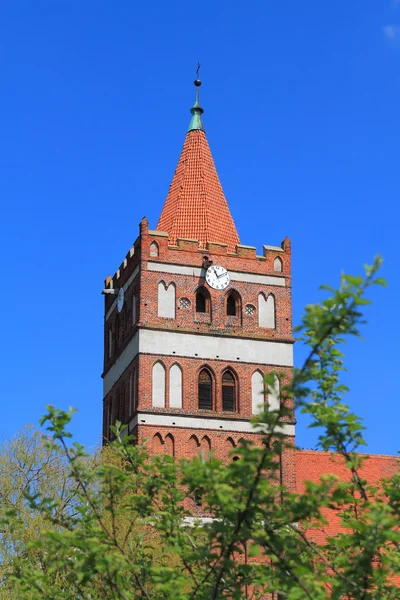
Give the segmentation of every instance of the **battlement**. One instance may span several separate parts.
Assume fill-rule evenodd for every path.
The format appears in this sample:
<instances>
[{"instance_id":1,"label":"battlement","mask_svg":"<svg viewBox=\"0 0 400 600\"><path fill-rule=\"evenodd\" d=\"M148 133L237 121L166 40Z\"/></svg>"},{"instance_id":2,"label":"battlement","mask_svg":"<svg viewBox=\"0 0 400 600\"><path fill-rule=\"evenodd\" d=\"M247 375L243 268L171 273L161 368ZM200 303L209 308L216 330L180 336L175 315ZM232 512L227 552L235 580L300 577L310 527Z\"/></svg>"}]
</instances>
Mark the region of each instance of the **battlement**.
<instances>
[{"instance_id":1,"label":"battlement","mask_svg":"<svg viewBox=\"0 0 400 600\"><path fill-rule=\"evenodd\" d=\"M258 255L255 246L237 244L234 252L228 251L228 244L210 241L203 245L197 239L183 238L178 238L175 245L169 243L168 232L148 229L148 220L144 217L139 225L139 235L125 257L123 261L113 276L108 276L104 283L106 289L118 289L122 287L142 261L168 262L174 264L186 264L192 266L199 266L205 258L214 262L223 259L225 268L256 274L269 274L277 276L290 277L291 261L291 244L288 236L283 240L281 246L263 245L263 255Z\"/></svg>"}]
</instances>

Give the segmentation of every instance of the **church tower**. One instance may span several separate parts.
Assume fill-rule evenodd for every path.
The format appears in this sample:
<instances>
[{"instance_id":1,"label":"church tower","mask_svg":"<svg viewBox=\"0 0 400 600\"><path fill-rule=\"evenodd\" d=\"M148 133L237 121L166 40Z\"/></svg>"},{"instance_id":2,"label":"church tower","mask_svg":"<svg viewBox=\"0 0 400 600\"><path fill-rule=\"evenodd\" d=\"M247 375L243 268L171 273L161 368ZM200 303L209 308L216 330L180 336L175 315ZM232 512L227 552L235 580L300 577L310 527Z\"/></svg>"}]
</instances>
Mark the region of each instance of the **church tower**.
<instances>
[{"instance_id":1,"label":"church tower","mask_svg":"<svg viewBox=\"0 0 400 600\"><path fill-rule=\"evenodd\" d=\"M199 94L200 81L196 79L196 101L191 110L192 116L178 164L156 230L151 230L145 217L141 220L139 235L114 276L105 280L103 435L105 440L110 439L110 427L118 418L141 443L147 443L151 452L172 454L178 458L211 451L224 460L243 438L257 442L258 436L252 428L250 420L264 400L274 409L279 401L279 379L273 389L265 390L263 377L273 371L288 380L293 364L293 348L291 306L291 251L289 238L285 238L280 247L265 245L261 257L254 246L241 245L214 163L203 125ZM289 487L294 487L294 453L287 449L282 459L282 478ZM294 420L286 419L282 426L294 443Z\"/></svg>"}]
</instances>

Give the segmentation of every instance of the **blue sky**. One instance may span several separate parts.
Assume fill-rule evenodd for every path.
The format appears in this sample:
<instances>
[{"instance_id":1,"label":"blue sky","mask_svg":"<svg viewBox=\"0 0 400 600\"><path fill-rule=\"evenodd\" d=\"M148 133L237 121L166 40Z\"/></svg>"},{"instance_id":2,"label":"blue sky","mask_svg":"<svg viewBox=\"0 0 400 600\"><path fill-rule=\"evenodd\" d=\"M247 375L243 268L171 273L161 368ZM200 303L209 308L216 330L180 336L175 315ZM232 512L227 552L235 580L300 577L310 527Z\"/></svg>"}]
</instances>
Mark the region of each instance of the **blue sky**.
<instances>
[{"instance_id":1,"label":"blue sky","mask_svg":"<svg viewBox=\"0 0 400 600\"><path fill-rule=\"evenodd\" d=\"M104 278L118 267L138 233L138 223L144 214L155 228L184 139L194 97L193 78L198 60L202 65L204 121L214 159L243 244L279 244L287 234L292 240L294 321L298 323L304 304L320 299L319 283L337 284L340 270L354 274L378 252L386 259L382 271L390 286L373 292L364 339L347 344L347 382L352 390L347 399L355 411L365 418L370 452L395 453L398 449L398 426L399 252L400 2L385 0L292 1L151 2L71 0L18 0L0 5L1 115L0 173L1 217L0 257L2 277L2 411L0 438L11 434L28 422L37 422L47 403L79 408L72 427L79 440L90 445L100 441L102 390L103 299L100 294ZM315 447L315 436L299 418L297 442L301 447ZM298 347L295 358L300 362L302 354Z\"/></svg>"}]
</instances>

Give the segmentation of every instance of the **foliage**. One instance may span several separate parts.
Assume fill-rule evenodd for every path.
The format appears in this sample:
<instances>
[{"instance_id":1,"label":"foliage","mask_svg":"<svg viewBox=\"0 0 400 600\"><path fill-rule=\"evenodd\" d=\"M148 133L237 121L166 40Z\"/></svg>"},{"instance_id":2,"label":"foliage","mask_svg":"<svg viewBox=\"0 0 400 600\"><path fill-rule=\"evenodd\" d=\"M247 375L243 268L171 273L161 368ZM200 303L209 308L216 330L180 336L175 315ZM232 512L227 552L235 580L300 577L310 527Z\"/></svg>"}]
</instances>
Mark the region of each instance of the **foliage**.
<instances>
[{"instance_id":1,"label":"foliage","mask_svg":"<svg viewBox=\"0 0 400 600\"><path fill-rule=\"evenodd\" d=\"M364 442L362 424L343 401L344 387L340 379L344 366L340 346L347 336L359 334L366 291L373 285L384 283L375 276L381 262L378 258L363 278L342 275L340 289L325 288L330 294L320 305L307 306L299 331L299 338L310 350L302 369L295 370L291 384L282 390L280 411L264 410L254 422L263 437L259 446L244 442L234 453L241 458L226 465L212 456L174 462L170 456L149 457L145 447L137 446L117 422L115 429L116 440L95 459L89 458L82 445L69 443L68 425L72 414L50 407L41 424L46 424L51 440L44 445L50 459L40 458L44 466L60 460L61 468L47 478L36 479L33 488L9 474L8 498L19 497L19 503L7 502L1 513L3 530L1 598L59 600L68 598L91 599L189 599L193 600L263 598L270 592L288 600L352 598L362 600L398 598L395 580L400 574L399 532L400 502L400 472L384 482L382 491L371 488L358 474L362 459L357 450ZM340 453L350 473L349 484L327 475L318 483L308 483L304 495L288 490L279 479L279 460L283 449L291 446L279 427L282 419L291 414L287 407L294 397L300 410L312 417L312 426L321 427L320 447ZM341 513L344 532L320 545L306 537L307 526L323 524L326 507ZM193 497L201 500L202 514L214 517L206 521L192 520ZM273 374L265 383L273 386Z\"/></svg>"}]
</instances>

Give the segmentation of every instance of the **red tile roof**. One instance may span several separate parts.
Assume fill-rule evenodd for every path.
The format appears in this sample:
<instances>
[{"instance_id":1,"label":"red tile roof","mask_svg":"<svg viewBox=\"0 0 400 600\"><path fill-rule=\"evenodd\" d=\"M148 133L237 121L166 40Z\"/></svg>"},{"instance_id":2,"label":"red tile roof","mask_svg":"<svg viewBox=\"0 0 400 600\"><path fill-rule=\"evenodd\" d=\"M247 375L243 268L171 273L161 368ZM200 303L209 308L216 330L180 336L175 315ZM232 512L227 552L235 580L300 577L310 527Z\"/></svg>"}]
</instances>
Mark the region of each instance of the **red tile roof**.
<instances>
[{"instance_id":1,"label":"red tile roof","mask_svg":"<svg viewBox=\"0 0 400 600\"><path fill-rule=\"evenodd\" d=\"M201 130L192 130L187 133L183 148L163 209L157 226L157 230L168 232L170 243L175 244L178 237L198 240L204 248L207 242L216 242L228 245L228 251L235 251L235 246L240 243L239 237L219 180L205 132Z\"/></svg>"},{"instance_id":2,"label":"red tile roof","mask_svg":"<svg viewBox=\"0 0 400 600\"><path fill-rule=\"evenodd\" d=\"M322 475L334 474L342 481L350 481L351 475L343 460L342 456L334 453L328 452L305 450L297 450L296 455L296 492L304 493L306 481L319 482ZM382 479L390 477L398 470L398 457L383 455L367 455L359 471L361 478L366 480L369 485L375 485L379 488L379 483ZM323 528L313 528L306 531L309 539L322 544L327 537L335 535L345 530L341 527L341 520L334 510L324 508L321 512L328 522Z\"/></svg>"}]
</instances>

